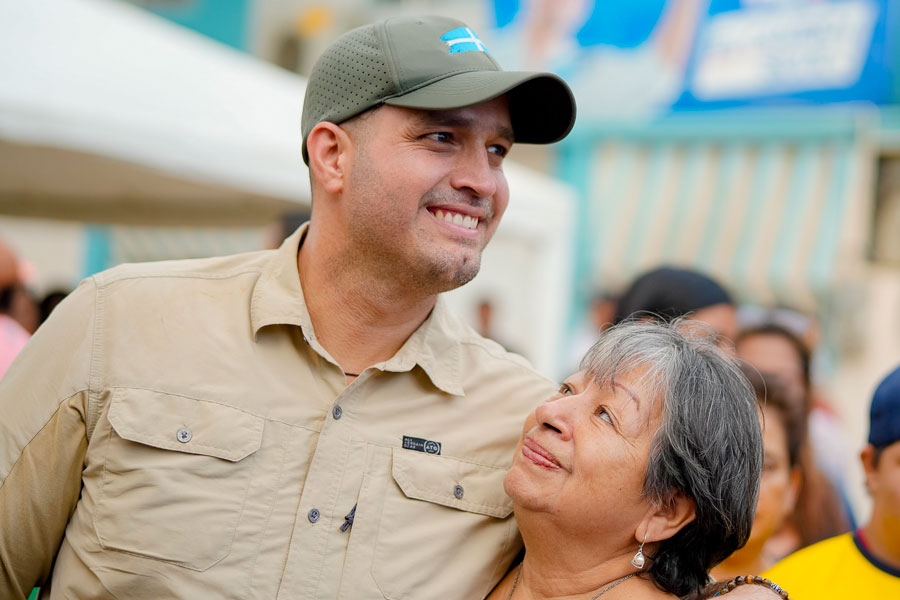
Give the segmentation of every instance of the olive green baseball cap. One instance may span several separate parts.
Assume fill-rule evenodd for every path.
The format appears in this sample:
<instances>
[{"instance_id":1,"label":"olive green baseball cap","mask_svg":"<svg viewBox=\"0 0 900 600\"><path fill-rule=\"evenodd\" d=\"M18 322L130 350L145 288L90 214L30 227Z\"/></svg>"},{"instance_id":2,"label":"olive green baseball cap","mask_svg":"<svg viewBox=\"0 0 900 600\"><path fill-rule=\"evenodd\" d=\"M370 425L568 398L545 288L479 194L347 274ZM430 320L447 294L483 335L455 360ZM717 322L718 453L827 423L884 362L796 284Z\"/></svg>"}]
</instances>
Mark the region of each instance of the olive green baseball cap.
<instances>
[{"instance_id":1,"label":"olive green baseball cap","mask_svg":"<svg viewBox=\"0 0 900 600\"><path fill-rule=\"evenodd\" d=\"M384 104L427 110L445 110L477 104L507 94L515 142L543 144L559 141L569 133L575 121L576 106L571 90L561 78L551 73L503 71L479 37L463 22L447 17L427 16L390 18L346 32L329 46L317 60L308 81L302 117L303 159L308 165L307 138L314 126L323 121L339 124L371 108Z\"/></svg>"}]
</instances>

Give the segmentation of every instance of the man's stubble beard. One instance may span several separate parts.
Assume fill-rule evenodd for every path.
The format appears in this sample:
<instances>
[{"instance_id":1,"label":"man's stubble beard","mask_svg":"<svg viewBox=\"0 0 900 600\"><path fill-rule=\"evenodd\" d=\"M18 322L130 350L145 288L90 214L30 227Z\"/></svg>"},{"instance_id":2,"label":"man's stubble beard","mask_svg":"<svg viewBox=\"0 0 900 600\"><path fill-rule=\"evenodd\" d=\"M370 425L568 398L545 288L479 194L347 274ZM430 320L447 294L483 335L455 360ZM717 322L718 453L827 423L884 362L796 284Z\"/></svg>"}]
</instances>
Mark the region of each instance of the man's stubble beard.
<instances>
[{"instance_id":1,"label":"man's stubble beard","mask_svg":"<svg viewBox=\"0 0 900 600\"><path fill-rule=\"evenodd\" d=\"M398 205L381 185L382 181L365 150L360 148L350 176L350 183L355 204L350 211L352 217L348 224L348 234L354 260L370 277L374 275L381 281L393 281L423 295L433 295L458 288L472 280L480 270L482 247L470 256L447 251L438 251L432 246L430 252L414 247L405 249L396 247L393 232L399 231L410 240L415 239L415 231L407 232L404 214L393 218L389 207ZM480 208L485 212L484 224L490 224L493 216L493 205L489 198L470 199L461 192L432 188L420 199L417 211L424 210L425 206L463 202ZM477 246L480 242L473 240L470 245ZM418 211L413 220L419 220Z\"/></svg>"}]
</instances>

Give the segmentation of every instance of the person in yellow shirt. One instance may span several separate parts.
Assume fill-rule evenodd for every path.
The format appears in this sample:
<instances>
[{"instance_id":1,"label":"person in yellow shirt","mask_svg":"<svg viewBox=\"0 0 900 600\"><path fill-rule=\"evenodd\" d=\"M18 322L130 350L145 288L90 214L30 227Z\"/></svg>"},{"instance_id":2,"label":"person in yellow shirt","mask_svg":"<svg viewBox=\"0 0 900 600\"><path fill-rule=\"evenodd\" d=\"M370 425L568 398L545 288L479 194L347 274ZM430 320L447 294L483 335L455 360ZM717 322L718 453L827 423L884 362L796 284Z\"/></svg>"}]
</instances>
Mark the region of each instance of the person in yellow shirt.
<instances>
[{"instance_id":1,"label":"person in yellow shirt","mask_svg":"<svg viewBox=\"0 0 900 600\"><path fill-rule=\"evenodd\" d=\"M867 485L873 499L873 510L869 522L855 531L827 539L792 554L764 574L789 590L795 600L826 600L830 598L900 598L900 367L897 367L880 383L873 396L870 414L870 431L867 445L861 454Z\"/></svg>"}]
</instances>

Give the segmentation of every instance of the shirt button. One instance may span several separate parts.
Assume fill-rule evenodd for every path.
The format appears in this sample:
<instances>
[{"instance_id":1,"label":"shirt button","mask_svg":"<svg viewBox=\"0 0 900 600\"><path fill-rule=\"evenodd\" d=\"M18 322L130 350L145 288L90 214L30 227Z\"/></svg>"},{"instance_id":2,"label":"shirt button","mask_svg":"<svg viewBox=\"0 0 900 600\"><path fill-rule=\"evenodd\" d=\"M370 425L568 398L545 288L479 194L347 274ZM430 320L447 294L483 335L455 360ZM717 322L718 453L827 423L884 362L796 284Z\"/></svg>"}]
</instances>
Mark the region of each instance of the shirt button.
<instances>
[{"instance_id":1,"label":"shirt button","mask_svg":"<svg viewBox=\"0 0 900 600\"><path fill-rule=\"evenodd\" d=\"M462 499L464 496L464 489L462 486L458 484L454 486L453 490L454 496L458 499Z\"/></svg>"},{"instance_id":2,"label":"shirt button","mask_svg":"<svg viewBox=\"0 0 900 600\"><path fill-rule=\"evenodd\" d=\"M341 419L342 415L342 408L338 405L334 405L332 409L332 414L334 419L337 420Z\"/></svg>"},{"instance_id":3,"label":"shirt button","mask_svg":"<svg viewBox=\"0 0 900 600\"><path fill-rule=\"evenodd\" d=\"M317 508L312 508L308 513L308 520L312 523L317 523L320 517L320 512Z\"/></svg>"},{"instance_id":4,"label":"shirt button","mask_svg":"<svg viewBox=\"0 0 900 600\"><path fill-rule=\"evenodd\" d=\"M186 428L182 428L177 431L176 435L176 439L181 443L185 443L189 442L192 438L192 432Z\"/></svg>"}]
</instances>

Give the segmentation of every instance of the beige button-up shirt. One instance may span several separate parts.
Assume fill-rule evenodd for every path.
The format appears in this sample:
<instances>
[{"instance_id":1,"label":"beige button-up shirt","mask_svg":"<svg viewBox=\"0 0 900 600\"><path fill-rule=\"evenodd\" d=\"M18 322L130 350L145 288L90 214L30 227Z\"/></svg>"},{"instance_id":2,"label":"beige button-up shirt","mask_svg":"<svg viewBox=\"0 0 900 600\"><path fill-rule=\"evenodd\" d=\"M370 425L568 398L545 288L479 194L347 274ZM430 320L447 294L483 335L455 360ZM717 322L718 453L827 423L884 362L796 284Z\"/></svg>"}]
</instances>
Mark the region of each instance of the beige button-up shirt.
<instances>
[{"instance_id":1,"label":"beige button-up shirt","mask_svg":"<svg viewBox=\"0 0 900 600\"><path fill-rule=\"evenodd\" d=\"M122 266L85 280L37 333L0 383L0 599L25 597L33 584L49 577L42 597L71 598L432 599L481 599L506 571L521 544L502 483L526 414L553 392L553 385L516 356L474 333L440 302L394 357L365 371L349 386L334 360L317 341L300 286L296 256L305 228L299 229L280 249L220 258Z\"/></svg>"}]
</instances>

